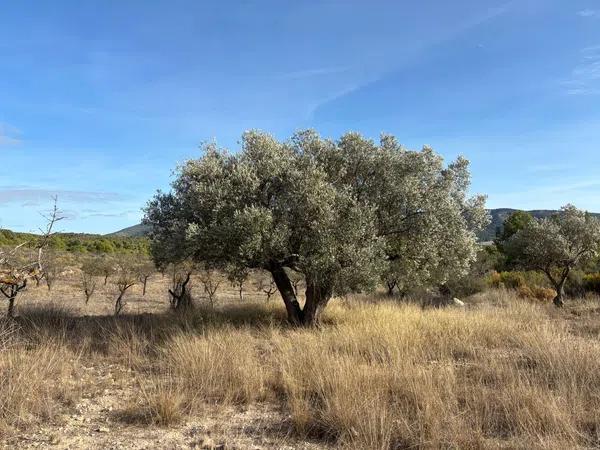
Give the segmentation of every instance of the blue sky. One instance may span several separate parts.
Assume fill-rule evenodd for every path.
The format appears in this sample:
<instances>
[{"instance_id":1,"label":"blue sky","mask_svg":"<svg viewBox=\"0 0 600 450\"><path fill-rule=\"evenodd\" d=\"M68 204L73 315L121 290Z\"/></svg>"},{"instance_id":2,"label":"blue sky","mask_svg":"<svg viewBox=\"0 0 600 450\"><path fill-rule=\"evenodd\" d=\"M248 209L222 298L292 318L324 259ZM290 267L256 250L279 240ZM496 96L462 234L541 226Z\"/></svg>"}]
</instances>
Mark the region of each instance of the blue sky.
<instances>
[{"instance_id":1,"label":"blue sky","mask_svg":"<svg viewBox=\"0 0 600 450\"><path fill-rule=\"evenodd\" d=\"M299 128L314 128L327 137L336 137L350 129L377 139L381 132L394 133L405 146L416 149L427 143L449 159L462 153L472 161L473 192L487 193L489 207L556 208L568 202L600 213L600 0L548 0L364 1L109 1L3 1L0 21L0 227L23 231L37 230L43 220L38 213L48 208L55 193L68 219L61 223L62 231L106 233L139 222L142 207L157 188L167 188L174 165L199 154L199 143L211 139L234 150L243 130L257 127L284 139Z\"/></svg>"}]
</instances>

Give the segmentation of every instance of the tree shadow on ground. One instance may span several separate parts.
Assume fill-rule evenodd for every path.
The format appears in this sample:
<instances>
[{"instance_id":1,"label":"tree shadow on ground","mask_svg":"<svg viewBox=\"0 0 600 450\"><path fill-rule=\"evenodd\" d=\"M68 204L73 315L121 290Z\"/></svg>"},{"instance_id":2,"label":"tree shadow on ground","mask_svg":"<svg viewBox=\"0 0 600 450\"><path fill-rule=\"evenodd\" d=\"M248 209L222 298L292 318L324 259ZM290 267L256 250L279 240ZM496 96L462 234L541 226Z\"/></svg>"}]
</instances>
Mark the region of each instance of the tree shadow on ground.
<instances>
[{"instance_id":1,"label":"tree shadow on ground","mask_svg":"<svg viewBox=\"0 0 600 450\"><path fill-rule=\"evenodd\" d=\"M240 328L260 330L271 327L288 327L284 309L270 304L249 303L240 305L228 305L217 309L201 306L182 312L168 311L160 313L123 314L118 316L110 315L79 316L64 308L52 305L44 307L36 306L20 308L19 316L14 319L0 319L0 329L10 328L12 332L24 338L33 345L52 339L58 339L66 343L75 350L104 354L108 354L111 342L115 337L128 338L138 338L148 346L159 346L173 336L183 333L202 333L209 330L216 330L224 328Z\"/></svg>"}]
</instances>

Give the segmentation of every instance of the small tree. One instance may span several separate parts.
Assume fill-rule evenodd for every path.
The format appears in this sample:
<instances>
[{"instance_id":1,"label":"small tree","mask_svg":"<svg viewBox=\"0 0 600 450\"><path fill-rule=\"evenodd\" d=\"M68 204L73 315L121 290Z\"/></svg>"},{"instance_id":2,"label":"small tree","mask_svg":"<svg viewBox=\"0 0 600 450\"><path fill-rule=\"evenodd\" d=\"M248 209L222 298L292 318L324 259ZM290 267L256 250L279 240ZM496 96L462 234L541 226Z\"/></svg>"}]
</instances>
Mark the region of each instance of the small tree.
<instances>
[{"instance_id":1,"label":"small tree","mask_svg":"<svg viewBox=\"0 0 600 450\"><path fill-rule=\"evenodd\" d=\"M266 301L269 302L271 298L277 291L277 287L271 275L261 274L257 281L256 286L257 290L265 294L267 298L266 297Z\"/></svg>"},{"instance_id":2,"label":"small tree","mask_svg":"<svg viewBox=\"0 0 600 450\"><path fill-rule=\"evenodd\" d=\"M107 285L109 277L114 274L118 271L118 266L117 268L113 258L107 255L102 255L97 263L101 274L104 278L104 285Z\"/></svg>"},{"instance_id":3,"label":"small tree","mask_svg":"<svg viewBox=\"0 0 600 450\"><path fill-rule=\"evenodd\" d=\"M505 246L507 253L515 262L519 266L527 270L538 270L545 274L556 291L556 296L553 301L557 307L563 307L564 287L572 270L581 264L598 255L600 248L600 221L589 214L579 210L570 204L561 208L560 212L546 219L532 221L510 238Z\"/></svg>"},{"instance_id":4,"label":"small tree","mask_svg":"<svg viewBox=\"0 0 600 450\"><path fill-rule=\"evenodd\" d=\"M117 296L114 308L114 314L119 316L125 305L124 297L128 289L134 285L138 281L134 262L125 257L121 257L116 263L115 268L115 278L113 283L117 291Z\"/></svg>"},{"instance_id":5,"label":"small tree","mask_svg":"<svg viewBox=\"0 0 600 450\"><path fill-rule=\"evenodd\" d=\"M84 294L85 298L85 304L87 305L90 299L94 293L97 285L97 280L95 276L89 273L83 272L81 274L80 284Z\"/></svg>"},{"instance_id":6,"label":"small tree","mask_svg":"<svg viewBox=\"0 0 600 450\"><path fill-rule=\"evenodd\" d=\"M85 259L81 266L80 286L85 296L85 303L87 304L94 293L96 289L98 280L97 278L103 274L99 263L100 259L96 256Z\"/></svg>"},{"instance_id":7,"label":"small tree","mask_svg":"<svg viewBox=\"0 0 600 450\"><path fill-rule=\"evenodd\" d=\"M244 300L244 286L248 278L249 274L248 270L236 268L238 270L234 269L227 271L228 279L231 283L232 287L236 288L238 295L239 300L242 301Z\"/></svg>"},{"instance_id":8,"label":"small tree","mask_svg":"<svg viewBox=\"0 0 600 450\"><path fill-rule=\"evenodd\" d=\"M59 254L54 250L49 250L44 253L43 262L42 261L43 266L42 277L45 281L48 291L52 291L51 290L61 271L63 267L63 262Z\"/></svg>"},{"instance_id":9,"label":"small tree","mask_svg":"<svg viewBox=\"0 0 600 450\"><path fill-rule=\"evenodd\" d=\"M155 273L156 269L154 264L151 260L144 256L139 256L140 259L136 265L136 270L139 281L142 283L142 295L145 296L146 294L147 282L150 277Z\"/></svg>"},{"instance_id":10,"label":"small tree","mask_svg":"<svg viewBox=\"0 0 600 450\"><path fill-rule=\"evenodd\" d=\"M214 308L214 305L217 298L217 292L221 282L219 278L217 273L211 268L207 267L200 271L198 278L203 286L204 293L207 295L211 308Z\"/></svg>"}]
</instances>

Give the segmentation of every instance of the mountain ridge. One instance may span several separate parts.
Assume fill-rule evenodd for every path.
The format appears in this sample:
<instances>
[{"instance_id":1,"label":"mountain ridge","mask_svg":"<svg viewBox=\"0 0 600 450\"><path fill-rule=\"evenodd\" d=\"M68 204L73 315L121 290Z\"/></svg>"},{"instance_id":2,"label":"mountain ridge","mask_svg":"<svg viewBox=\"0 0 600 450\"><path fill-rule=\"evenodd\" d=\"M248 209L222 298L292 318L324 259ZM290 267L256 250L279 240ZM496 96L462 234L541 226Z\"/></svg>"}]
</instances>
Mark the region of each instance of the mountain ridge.
<instances>
[{"instance_id":1,"label":"mountain ridge","mask_svg":"<svg viewBox=\"0 0 600 450\"><path fill-rule=\"evenodd\" d=\"M513 213L521 210L514 208L496 208L492 209L488 209L491 219L490 224L484 229L478 233L478 237L481 242L488 242L493 240L498 232L501 232L504 220ZM149 231L149 227L143 224L138 224L117 231L109 234L106 236L129 237L142 237L147 235ZM534 217L538 219L547 217L558 212L558 210L537 209L535 210L523 210L529 213ZM600 218L600 213L590 213L594 216Z\"/></svg>"}]
</instances>

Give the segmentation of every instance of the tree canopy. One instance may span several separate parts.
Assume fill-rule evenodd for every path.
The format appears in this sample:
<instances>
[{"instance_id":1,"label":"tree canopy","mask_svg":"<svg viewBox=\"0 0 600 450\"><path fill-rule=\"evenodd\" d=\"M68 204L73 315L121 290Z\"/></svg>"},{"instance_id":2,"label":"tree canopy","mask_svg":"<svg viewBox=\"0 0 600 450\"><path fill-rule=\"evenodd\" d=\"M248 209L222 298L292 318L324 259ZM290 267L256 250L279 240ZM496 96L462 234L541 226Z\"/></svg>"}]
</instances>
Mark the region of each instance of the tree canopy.
<instances>
[{"instance_id":1,"label":"tree canopy","mask_svg":"<svg viewBox=\"0 0 600 450\"><path fill-rule=\"evenodd\" d=\"M271 273L285 303L290 321L297 324L311 324L332 295L373 288L382 277L391 275L411 283L438 283L465 272L475 257L476 233L488 220L482 196L468 197L469 178L468 161L461 157L446 166L442 157L426 146L420 151L410 151L399 145L393 136L384 135L378 144L355 133L347 133L336 141L321 138L315 131L301 131L282 143L266 133L252 131L243 134L241 151L231 154L213 144L206 145L202 158L188 161L179 167L170 193L159 192L148 204L144 221L151 227L151 251L158 265L191 259L228 272L263 268ZM306 282L305 305L301 308L285 268L303 274Z\"/></svg>"},{"instance_id":2,"label":"tree canopy","mask_svg":"<svg viewBox=\"0 0 600 450\"><path fill-rule=\"evenodd\" d=\"M586 212L582 211L571 205L566 205L558 213L546 219L534 220L529 222L509 239L505 245L507 255L521 267L527 269L540 271L544 273L555 288L557 292L554 302L556 306L563 306L564 286L572 269L598 255L600 248L600 221Z\"/></svg>"}]
</instances>

